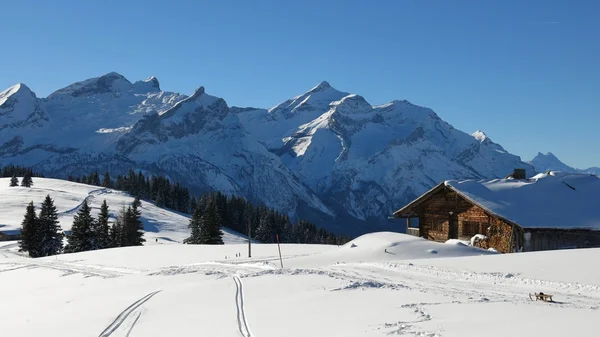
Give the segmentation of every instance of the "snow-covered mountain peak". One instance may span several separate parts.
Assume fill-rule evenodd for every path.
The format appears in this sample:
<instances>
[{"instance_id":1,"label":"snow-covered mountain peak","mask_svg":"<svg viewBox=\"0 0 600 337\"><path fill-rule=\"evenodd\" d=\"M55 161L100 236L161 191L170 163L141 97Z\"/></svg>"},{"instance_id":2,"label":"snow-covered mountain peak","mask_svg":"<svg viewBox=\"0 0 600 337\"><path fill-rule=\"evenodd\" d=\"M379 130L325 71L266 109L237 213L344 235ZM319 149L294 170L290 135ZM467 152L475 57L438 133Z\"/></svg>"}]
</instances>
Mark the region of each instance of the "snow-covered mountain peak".
<instances>
[{"instance_id":1,"label":"snow-covered mountain peak","mask_svg":"<svg viewBox=\"0 0 600 337\"><path fill-rule=\"evenodd\" d=\"M360 114L372 111L373 108L362 96L354 94L350 94L342 98L341 100L332 102L330 105L336 112L344 114Z\"/></svg>"},{"instance_id":2,"label":"snow-covered mountain peak","mask_svg":"<svg viewBox=\"0 0 600 337\"><path fill-rule=\"evenodd\" d=\"M205 94L205 90L204 86L200 86L200 87L196 89L192 95L190 96L188 100L195 101L203 95Z\"/></svg>"},{"instance_id":3,"label":"snow-covered mountain peak","mask_svg":"<svg viewBox=\"0 0 600 337\"><path fill-rule=\"evenodd\" d=\"M68 97L84 97L91 96L96 94L109 93L117 94L130 91L133 85L122 75L115 72L111 72L96 78L91 78L83 81L77 82L66 87L58 90L47 97L52 99Z\"/></svg>"},{"instance_id":4,"label":"snow-covered mountain peak","mask_svg":"<svg viewBox=\"0 0 600 337\"><path fill-rule=\"evenodd\" d=\"M11 97L16 100L23 99L33 98L35 101L36 97L35 95L25 84L19 83L10 87L4 91L0 92L0 107L2 107L8 102L10 104Z\"/></svg>"},{"instance_id":5,"label":"snow-covered mountain peak","mask_svg":"<svg viewBox=\"0 0 600 337\"><path fill-rule=\"evenodd\" d=\"M482 131L480 130L475 131L472 135L476 140L480 142L484 142L484 141L489 139L486 134Z\"/></svg>"},{"instance_id":6,"label":"snow-covered mountain peak","mask_svg":"<svg viewBox=\"0 0 600 337\"><path fill-rule=\"evenodd\" d=\"M35 93L30 90L26 85L19 83L9 88L4 91L0 92L0 132L4 129L11 129L23 127L38 127L44 124L48 119L44 111L41 107ZM19 134L0 134L0 139L4 139L8 140Z\"/></svg>"},{"instance_id":7,"label":"snow-covered mountain peak","mask_svg":"<svg viewBox=\"0 0 600 337\"><path fill-rule=\"evenodd\" d=\"M273 118L278 119L282 117L288 119L299 113L314 112L316 115L308 114L311 120L319 116L323 112L328 110L331 102L338 101L350 93L341 92L330 86L328 82L324 81L303 94L287 100L268 110L269 113Z\"/></svg>"},{"instance_id":8,"label":"snow-covered mountain peak","mask_svg":"<svg viewBox=\"0 0 600 337\"><path fill-rule=\"evenodd\" d=\"M161 91L160 86L160 84L157 78L153 76L152 76L142 81L137 81L133 84L134 88L135 93L142 93L159 92Z\"/></svg>"},{"instance_id":9,"label":"snow-covered mountain peak","mask_svg":"<svg viewBox=\"0 0 600 337\"><path fill-rule=\"evenodd\" d=\"M319 84L312 88L309 92L316 92L323 91L327 89L332 88L330 84L326 81L321 81Z\"/></svg>"}]
</instances>

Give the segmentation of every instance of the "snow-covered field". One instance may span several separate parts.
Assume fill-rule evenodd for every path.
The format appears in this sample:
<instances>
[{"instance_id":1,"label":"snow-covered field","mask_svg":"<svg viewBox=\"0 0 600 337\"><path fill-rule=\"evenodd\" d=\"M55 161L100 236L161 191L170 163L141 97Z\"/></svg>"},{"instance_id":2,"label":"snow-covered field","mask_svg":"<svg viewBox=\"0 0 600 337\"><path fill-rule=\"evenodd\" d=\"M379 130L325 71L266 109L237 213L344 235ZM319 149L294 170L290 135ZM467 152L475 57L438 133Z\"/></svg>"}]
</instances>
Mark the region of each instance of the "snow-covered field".
<instances>
[{"instance_id":1,"label":"snow-covered field","mask_svg":"<svg viewBox=\"0 0 600 337\"><path fill-rule=\"evenodd\" d=\"M115 218L122 207L130 206L134 199L128 194L111 189L55 179L33 177L34 185L30 188L20 187L9 187L10 178L0 178L0 231L9 231L20 230L26 206L32 200L38 212L44 198L48 195L52 198L59 214L60 224L63 230L70 230L73 219L83 201L87 200L92 210L92 215L96 217L104 200L106 200L110 211L111 217ZM148 245L157 243L164 244L181 242L189 236L190 231L187 227L189 223L189 216L155 206L154 204L142 201L141 209L142 219L146 233L145 237ZM224 233L223 240L228 243L238 243L245 242L245 238L238 233L223 228Z\"/></svg>"},{"instance_id":2,"label":"snow-covered field","mask_svg":"<svg viewBox=\"0 0 600 337\"><path fill-rule=\"evenodd\" d=\"M596 319L600 316L600 271L595 265L600 249L592 249L501 255L461 245L435 243L398 233L383 232L364 235L343 246L303 245L281 245L283 269L278 258L277 244L252 244L252 258L247 258L247 244L231 244L220 246L163 245L121 248L35 259L18 256L15 243L0 243L0 322L2 336L75 336L79 337L94 336L257 336L445 336L598 336ZM554 294L555 304L529 300L528 293L541 291Z\"/></svg>"},{"instance_id":3,"label":"snow-covered field","mask_svg":"<svg viewBox=\"0 0 600 337\"><path fill-rule=\"evenodd\" d=\"M282 261L278 255L278 245L253 243L250 259L246 239L238 233L226 232L223 246L178 245L188 234L188 217L143 202L141 207L148 246L119 248L34 259L19 254L17 242L0 242L0 335L9 337L44 336L76 337L229 336L302 336L487 336L598 336L595 318L600 317L600 270L596 265L600 249L587 249L505 255L470 247L456 240L441 244L398 233L382 232L364 235L343 246L281 244ZM96 213L105 198L113 214L123 205L129 205L134 199L122 192L59 180L34 178L34 188L8 187L8 179L0 179L0 224L3 230L19 229L26 204L32 199L37 206L48 193L55 199L63 229L68 230L79 205L87 198ZM539 292L554 294L554 304L529 300L528 293Z\"/></svg>"}]
</instances>

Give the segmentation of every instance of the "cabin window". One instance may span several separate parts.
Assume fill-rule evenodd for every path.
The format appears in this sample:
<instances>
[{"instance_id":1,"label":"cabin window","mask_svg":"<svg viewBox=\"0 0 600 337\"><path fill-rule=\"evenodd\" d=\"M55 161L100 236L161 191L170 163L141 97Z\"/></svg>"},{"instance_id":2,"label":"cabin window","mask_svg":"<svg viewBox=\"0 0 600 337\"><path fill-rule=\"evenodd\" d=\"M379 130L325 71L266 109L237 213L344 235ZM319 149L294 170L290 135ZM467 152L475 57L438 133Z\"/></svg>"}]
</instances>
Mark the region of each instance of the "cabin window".
<instances>
[{"instance_id":1,"label":"cabin window","mask_svg":"<svg viewBox=\"0 0 600 337\"><path fill-rule=\"evenodd\" d=\"M477 234L485 234L485 224L479 223L481 222L467 221L463 221L462 224L462 235L465 236L473 236Z\"/></svg>"}]
</instances>

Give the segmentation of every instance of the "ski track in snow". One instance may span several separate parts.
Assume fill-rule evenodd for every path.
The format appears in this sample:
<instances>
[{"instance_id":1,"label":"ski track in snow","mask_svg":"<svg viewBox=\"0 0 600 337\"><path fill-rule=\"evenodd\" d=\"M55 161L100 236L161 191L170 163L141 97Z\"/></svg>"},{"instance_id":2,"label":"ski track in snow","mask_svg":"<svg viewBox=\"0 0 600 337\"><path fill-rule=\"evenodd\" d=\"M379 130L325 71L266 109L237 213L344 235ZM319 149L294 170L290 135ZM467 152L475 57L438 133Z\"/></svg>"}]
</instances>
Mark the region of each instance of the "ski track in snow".
<instances>
[{"instance_id":1,"label":"ski track in snow","mask_svg":"<svg viewBox=\"0 0 600 337\"><path fill-rule=\"evenodd\" d=\"M108 189L106 188L102 188L94 190L93 190L89 192L87 196L81 201L81 203L74 207L70 209L63 212L59 212L58 215L62 215L71 214L79 210L79 209L83 204L87 200L89 204L89 200L97 195L100 195L109 193Z\"/></svg>"},{"instance_id":2,"label":"ski track in snow","mask_svg":"<svg viewBox=\"0 0 600 337\"><path fill-rule=\"evenodd\" d=\"M235 299L236 303L237 317L238 325L240 333L243 337L251 337L252 335L249 328L245 311L244 302L243 284L241 278L237 275L232 275L232 277L236 286L236 290Z\"/></svg>"},{"instance_id":3,"label":"ski track in snow","mask_svg":"<svg viewBox=\"0 0 600 337\"><path fill-rule=\"evenodd\" d=\"M157 290L146 295L133 303L119 314L111 324L103 331L99 335L99 337L104 337L117 336L120 334L127 333L123 336L129 336L133 328L141 316L143 311L141 307L142 305L155 295L162 290ZM129 318L133 318L130 324L123 324L126 322L131 319ZM131 314L137 311L137 315L133 316Z\"/></svg>"}]
</instances>

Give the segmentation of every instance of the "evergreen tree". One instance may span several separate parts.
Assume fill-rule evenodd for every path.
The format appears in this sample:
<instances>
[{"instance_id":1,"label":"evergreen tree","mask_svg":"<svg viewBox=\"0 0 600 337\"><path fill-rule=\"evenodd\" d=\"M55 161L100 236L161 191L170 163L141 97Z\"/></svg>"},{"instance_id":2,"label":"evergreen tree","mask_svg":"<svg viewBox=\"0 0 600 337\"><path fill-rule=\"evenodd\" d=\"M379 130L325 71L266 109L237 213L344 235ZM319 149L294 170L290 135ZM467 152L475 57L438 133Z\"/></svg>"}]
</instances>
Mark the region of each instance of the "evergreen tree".
<instances>
[{"instance_id":1,"label":"evergreen tree","mask_svg":"<svg viewBox=\"0 0 600 337\"><path fill-rule=\"evenodd\" d=\"M33 184L32 178L30 172L26 172L21 182L21 186L30 188Z\"/></svg>"},{"instance_id":2,"label":"evergreen tree","mask_svg":"<svg viewBox=\"0 0 600 337\"><path fill-rule=\"evenodd\" d=\"M120 247L125 246L125 241L124 226L127 214L127 210L124 205L120 210L115 223L111 226L109 234L111 242L111 247Z\"/></svg>"},{"instance_id":3,"label":"evergreen tree","mask_svg":"<svg viewBox=\"0 0 600 337\"><path fill-rule=\"evenodd\" d=\"M18 179L16 175L16 174L17 173L13 174L11 179L10 181L10 185L8 186L12 187L15 187L19 185L19 183Z\"/></svg>"},{"instance_id":4,"label":"evergreen tree","mask_svg":"<svg viewBox=\"0 0 600 337\"><path fill-rule=\"evenodd\" d=\"M142 245L145 240L143 237L144 234L143 229L143 224L141 220L141 213L138 208L136 203L134 202L127 210L124 217L123 230L124 241L123 246L138 246Z\"/></svg>"},{"instance_id":5,"label":"evergreen tree","mask_svg":"<svg viewBox=\"0 0 600 337\"><path fill-rule=\"evenodd\" d=\"M134 199L132 206L133 206L137 209L136 210L140 207L141 207L141 201L139 196L136 196Z\"/></svg>"},{"instance_id":6,"label":"evergreen tree","mask_svg":"<svg viewBox=\"0 0 600 337\"><path fill-rule=\"evenodd\" d=\"M191 218L188 226L191 230L191 235L183 241L188 244L201 244L201 230L203 219L203 212L200 207L196 207Z\"/></svg>"},{"instance_id":7,"label":"evergreen tree","mask_svg":"<svg viewBox=\"0 0 600 337\"><path fill-rule=\"evenodd\" d=\"M108 171L107 170L104 174L102 182L102 187L109 188L113 187L112 186L110 175Z\"/></svg>"},{"instance_id":8,"label":"evergreen tree","mask_svg":"<svg viewBox=\"0 0 600 337\"><path fill-rule=\"evenodd\" d=\"M30 257L36 257L40 256L38 251L39 243L38 220L35 211L35 207L32 200L27 206L25 215L21 225L22 225L21 234L21 239L19 242L20 251L24 252L28 252Z\"/></svg>"},{"instance_id":9,"label":"evergreen tree","mask_svg":"<svg viewBox=\"0 0 600 337\"><path fill-rule=\"evenodd\" d=\"M68 243L65 248L65 252L79 252L92 250L94 245L94 234L92 231L95 225L95 221L91 215L91 210L86 200L85 199L78 212L74 217L71 233L68 237Z\"/></svg>"},{"instance_id":10,"label":"evergreen tree","mask_svg":"<svg viewBox=\"0 0 600 337\"><path fill-rule=\"evenodd\" d=\"M211 198L208 202L206 211L201 220L200 237L200 244L223 244L221 226L220 222L221 220L219 217L216 206L215 201Z\"/></svg>"},{"instance_id":11,"label":"evergreen tree","mask_svg":"<svg viewBox=\"0 0 600 337\"><path fill-rule=\"evenodd\" d=\"M256 231L255 238L261 242L270 243L274 242L275 237L274 228L274 216L273 212L265 209L262 213L260 219L258 227Z\"/></svg>"},{"instance_id":12,"label":"evergreen tree","mask_svg":"<svg viewBox=\"0 0 600 337\"><path fill-rule=\"evenodd\" d=\"M96 170L89 178L89 183L90 185L101 186L101 183L98 172Z\"/></svg>"},{"instance_id":13,"label":"evergreen tree","mask_svg":"<svg viewBox=\"0 0 600 337\"><path fill-rule=\"evenodd\" d=\"M100 211L97 222L97 233L96 233L98 245L100 249L108 248L112 246L109 225L109 209L105 199L101 206Z\"/></svg>"},{"instance_id":14,"label":"evergreen tree","mask_svg":"<svg viewBox=\"0 0 600 337\"><path fill-rule=\"evenodd\" d=\"M187 213L194 213L198 205L197 201L195 197L196 196L192 196L190 202L190 211Z\"/></svg>"},{"instance_id":15,"label":"evergreen tree","mask_svg":"<svg viewBox=\"0 0 600 337\"><path fill-rule=\"evenodd\" d=\"M63 247L63 234L58 219L57 209L54 204L53 200L48 194L42 204L38 220L38 231L40 236L39 249L38 249L40 256L49 256L59 254Z\"/></svg>"}]
</instances>

